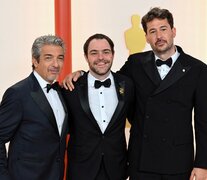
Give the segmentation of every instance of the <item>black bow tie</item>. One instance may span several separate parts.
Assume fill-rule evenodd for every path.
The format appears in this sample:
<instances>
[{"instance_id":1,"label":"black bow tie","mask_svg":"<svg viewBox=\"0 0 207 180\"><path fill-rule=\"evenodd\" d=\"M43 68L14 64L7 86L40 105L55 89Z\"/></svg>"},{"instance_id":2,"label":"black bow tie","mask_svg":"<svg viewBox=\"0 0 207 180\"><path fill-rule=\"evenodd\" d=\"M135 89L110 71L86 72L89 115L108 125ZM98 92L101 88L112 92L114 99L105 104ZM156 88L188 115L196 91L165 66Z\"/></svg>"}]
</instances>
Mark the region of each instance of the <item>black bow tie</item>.
<instances>
[{"instance_id":1,"label":"black bow tie","mask_svg":"<svg viewBox=\"0 0 207 180\"><path fill-rule=\"evenodd\" d=\"M52 84L47 84L46 86L47 90L47 94L50 90L51 89L58 90L59 88L59 84L60 83L56 82Z\"/></svg>"},{"instance_id":2,"label":"black bow tie","mask_svg":"<svg viewBox=\"0 0 207 180\"><path fill-rule=\"evenodd\" d=\"M163 61L159 59L156 60L156 65L159 66L163 65L164 64L168 65L170 68L172 64L172 58L170 58L165 61Z\"/></svg>"},{"instance_id":3,"label":"black bow tie","mask_svg":"<svg viewBox=\"0 0 207 180\"><path fill-rule=\"evenodd\" d=\"M97 89L101 87L103 85L105 87L110 87L111 83L111 80L109 78L107 79L106 80L102 82L98 80L95 80L94 87Z\"/></svg>"}]
</instances>

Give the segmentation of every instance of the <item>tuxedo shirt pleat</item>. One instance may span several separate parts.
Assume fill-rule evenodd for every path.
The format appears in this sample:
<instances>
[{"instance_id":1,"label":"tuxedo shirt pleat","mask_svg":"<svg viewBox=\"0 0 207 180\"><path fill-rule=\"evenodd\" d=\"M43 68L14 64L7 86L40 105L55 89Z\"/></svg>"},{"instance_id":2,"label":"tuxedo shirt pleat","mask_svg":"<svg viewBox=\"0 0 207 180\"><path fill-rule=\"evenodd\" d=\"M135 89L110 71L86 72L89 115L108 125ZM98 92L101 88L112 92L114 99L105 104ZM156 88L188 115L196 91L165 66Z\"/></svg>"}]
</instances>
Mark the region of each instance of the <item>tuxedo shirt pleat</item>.
<instances>
[{"instance_id":1,"label":"tuxedo shirt pleat","mask_svg":"<svg viewBox=\"0 0 207 180\"><path fill-rule=\"evenodd\" d=\"M118 98L116 92L115 84L114 83L113 77L110 72L110 75L105 79L110 78L111 80L111 86L106 88L102 86L100 88L96 89L95 90L94 84L95 80L98 80L89 73L88 76L88 88L89 104L91 111L97 122L102 132L103 133L104 133L113 115L118 103Z\"/></svg>"}]
</instances>

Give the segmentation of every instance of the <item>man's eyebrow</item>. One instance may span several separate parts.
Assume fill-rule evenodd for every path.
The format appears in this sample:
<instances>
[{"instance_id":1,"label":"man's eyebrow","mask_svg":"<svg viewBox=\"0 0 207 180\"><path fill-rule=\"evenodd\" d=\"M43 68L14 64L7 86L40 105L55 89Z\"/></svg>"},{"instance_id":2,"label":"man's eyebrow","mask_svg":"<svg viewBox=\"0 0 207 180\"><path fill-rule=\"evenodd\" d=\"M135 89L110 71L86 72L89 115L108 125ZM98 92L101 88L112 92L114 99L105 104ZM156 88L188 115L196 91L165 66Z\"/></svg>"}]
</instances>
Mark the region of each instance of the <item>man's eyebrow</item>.
<instances>
[{"instance_id":1,"label":"man's eyebrow","mask_svg":"<svg viewBox=\"0 0 207 180\"><path fill-rule=\"evenodd\" d=\"M51 54L44 54L44 56L54 56Z\"/></svg>"},{"instance_id":2,"label":"man's eyebrow","mask_svg":"<svg viewBox=\"0 0 207 180\"><path fill-rule=\"evenodd\" d=\"M90 50L90 52L93 51L99 51L95 49L91 49L93 50Z\"/></svg>"},{"instance_id":3,"label":"man's eyebrow","mask_svg":"<svg viewBox=\"0 0 207 180\"><path fill-rule=\"evenodd\" d=\"M93 51L97 52L102 51L111 51L111 49L107 49L109 48L100 50L93 49L88 52L93 52Z\"/></svg>"}]
</instances>

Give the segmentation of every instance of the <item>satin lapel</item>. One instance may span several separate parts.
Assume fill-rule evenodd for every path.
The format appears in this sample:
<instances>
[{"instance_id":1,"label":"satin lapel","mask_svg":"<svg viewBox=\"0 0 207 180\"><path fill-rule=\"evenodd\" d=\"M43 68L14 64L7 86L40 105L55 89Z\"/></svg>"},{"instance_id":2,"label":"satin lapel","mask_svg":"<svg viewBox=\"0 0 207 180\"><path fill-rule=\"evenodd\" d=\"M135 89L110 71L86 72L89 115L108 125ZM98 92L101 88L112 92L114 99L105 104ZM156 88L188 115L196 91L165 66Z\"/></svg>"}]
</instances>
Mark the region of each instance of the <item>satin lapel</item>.
<instances>
[{"instance_id":1,"label":"satin lapel","mask_svg":"<svg viewBox=\"0 0 207 180\"><path fill-rule=\"evenodd\" d=\"M77 87L76 87L78 91L79 98L82 108L89 118L94 125L99 129L100 129L90 109L88 97L88 88L87 77L88 73L85 73L81 78Z\"/></svg>"},{"instance_id":2,"label":"satin lapel","mask_svg":"<svg viewBox=\"0 0 207 180\"><path fill-rule=\"evenodd\" d=\"M65 138L64 137L63 135L65 135L65 133L68 129L68 113L67 108L65 102L61 93L61 91L57 91L58 94L63 106L65 112L65 116L62 128L61 134L61 138Z\"/></svg>"},{"instance_id":3,"label":"satin lapel","mask_svg":"<svg viewBox=\"0 0 207 180\"><path fill-rule=\"evenodd\" d=\"M48 119L56 130L58 134L59 134L56 123L55 117L52 109L47 99L38 82L34 76L33 73L30 77L31 91L32 89L31 93L30 93L33 99L42 111L47 117Z\"/></svg>"},{"instance_id":4,"label":"satin lapel","mask_svg":"<svg viewBox=\"0 0 207 180\"><path fill-rule=\"evenodd\" d=\"M147 55L145 61L142 62L143 67L146 73L153 83L157 86L160 84L161 80L159 73L155 64L155 61L153 53L149 53L149 55Z\"/></svg>"},{"instance_id":5,"label":"satin lapel","mask_svg":"<svg viewBox=\"0 0 207 180\"><path fill-rule=\"evenodd\" d=\"M154 93L154 95L155 95L166 89L172 85L187 73L191 67L189 65L183 66L180 61L182 60L179 57L178 59L175 63L172 68L167 75L161 82L159 87L158 87Z\"/></svg>"},{"instance_id":6,"label":"satin lapel","mask_svg":"<svg viewBox=\"0 0 207 180\"><path fill-rule=\"evenodd\" d=\"M117 119L121 112L124 106L125 92L125 81L124 81L118 77L118 75L114 73L112 73L114 78L115 85L118 99L118 103L114 113L109 124L108 125L105 132L106 133L108 129L112 126Z\"/></svg>"}]
</instances>

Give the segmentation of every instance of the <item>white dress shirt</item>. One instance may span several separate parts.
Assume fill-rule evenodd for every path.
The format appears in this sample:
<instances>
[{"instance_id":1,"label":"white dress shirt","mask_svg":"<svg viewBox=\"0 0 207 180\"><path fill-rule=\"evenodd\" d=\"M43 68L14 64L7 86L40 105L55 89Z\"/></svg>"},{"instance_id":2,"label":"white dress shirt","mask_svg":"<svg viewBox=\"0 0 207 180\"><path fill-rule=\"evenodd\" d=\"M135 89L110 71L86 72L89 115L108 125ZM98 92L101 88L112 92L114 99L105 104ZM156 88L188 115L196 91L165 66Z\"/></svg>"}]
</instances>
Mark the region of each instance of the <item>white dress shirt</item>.
<instances>
[{"instance_id":1,"label":"white dress shirt","mask_svg":"<svg viewBox=\"0 0 207 180\"><path fill-rule=\"evenodd\" d=\"M176 52L171 56L172 60L172 64L170 68L168 65L164 64L160 66L157 66L158 71L162 80L164 79L171 69L175 62L179 56L180 54L177 50L176 48ZM155 55L155 62L157 59L161 59L159 57Z\"/></svg>"},{"instance_id":2,"label":"white dress shirt","mask_svg":"<svg viewBox=\"0 0 207 180\"><path fill-rule=\"evenodd\" d=\"M43 79L36 71L34 71L34 75L39 83L49 103L52 109L55 116L56 121L59 133L61 135L62 128L65 116L65 112L62 103L56 90L52 89L47 93L47 90L46 85L49 83Z\"/></svg>"},{"instance_id":3,"label":"white dress shirt","mask_svg":"<svg viewBox=\"0 0 207 180\"><path fill-rule=\"evenodd\" d=\"M104 133L113 115L118 103L118 100L115 85L113 77L111 73L109 75L106 79L109 78L111 79L111 85L109 88L105 88L104 85L97 89L95 89L94 84L95 80L97 80L89 71L88 76L88 89L89 105L93 115L95 118L99 126L102 133ZM105 80L104 78L103 82Z\"/></svg>"}]
</instances>

